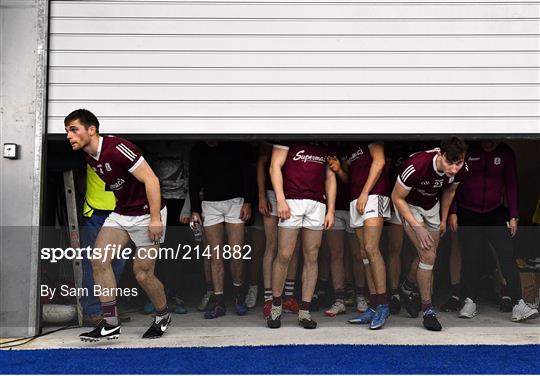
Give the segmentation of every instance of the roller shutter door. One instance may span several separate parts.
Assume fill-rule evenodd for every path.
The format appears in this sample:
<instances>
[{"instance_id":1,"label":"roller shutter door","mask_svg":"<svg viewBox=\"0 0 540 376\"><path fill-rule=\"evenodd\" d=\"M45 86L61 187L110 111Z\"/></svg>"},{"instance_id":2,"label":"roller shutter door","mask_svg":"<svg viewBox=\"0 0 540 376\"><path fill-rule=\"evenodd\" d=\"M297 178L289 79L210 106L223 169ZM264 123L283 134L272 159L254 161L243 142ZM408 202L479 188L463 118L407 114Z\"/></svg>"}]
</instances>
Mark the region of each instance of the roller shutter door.
<instances>
[{"instance_id":1,"label":"roller shutter door","mask_svg":"<svg viewBox=\"0 0 540 376\"><path fill-rule=\"evenodd\" d=\"M227 1L98 0L92 1L51 1L48 133L64 133L62 118L73 109L83 107L91 110L100 118L104 132L150 134L227 133L416 134L435 133L540 133L539 2L523 1L281 1Z\"/></svg>"}]
</instances>

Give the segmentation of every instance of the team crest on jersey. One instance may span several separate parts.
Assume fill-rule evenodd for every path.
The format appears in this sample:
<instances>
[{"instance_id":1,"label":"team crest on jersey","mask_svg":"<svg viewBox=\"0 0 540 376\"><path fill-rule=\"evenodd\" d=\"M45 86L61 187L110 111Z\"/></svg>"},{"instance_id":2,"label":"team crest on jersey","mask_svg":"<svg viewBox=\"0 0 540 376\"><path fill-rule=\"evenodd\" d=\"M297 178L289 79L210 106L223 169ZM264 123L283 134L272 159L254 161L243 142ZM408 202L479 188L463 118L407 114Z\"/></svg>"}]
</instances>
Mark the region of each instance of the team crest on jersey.
<instances>
[{"instance_id":1,"label":"team crest on jersey","mask_svg":"<svg viewBox=\"0 0 540 376\"><path fill-rule=\"evenodd\" d=\"M501 163L501 158L499 157L495 157L494 160L494 165L500 165Z\"/></svg>"},{"instance_id":2,"label":"team crest on jersey","mask_svg":"<svg viewBox=\"0 0 540 376\"><path fill-rule=\"evenodd\" d=\"M112 172L112 169L109 163L105 163L105 167L106 171L110 172L111 170Z\"/></svg>"},{"instance_id":3,"label":"team crest on jersey","mask_svg":"<svg viewBox=\"0 0 540 376\"><path fill-rule=\"evenodd\" d=\"M439 179L434 181L434 185L433 187L435 188L442 187L444 182L444 179Z\"/></svg>"}]
</instances>

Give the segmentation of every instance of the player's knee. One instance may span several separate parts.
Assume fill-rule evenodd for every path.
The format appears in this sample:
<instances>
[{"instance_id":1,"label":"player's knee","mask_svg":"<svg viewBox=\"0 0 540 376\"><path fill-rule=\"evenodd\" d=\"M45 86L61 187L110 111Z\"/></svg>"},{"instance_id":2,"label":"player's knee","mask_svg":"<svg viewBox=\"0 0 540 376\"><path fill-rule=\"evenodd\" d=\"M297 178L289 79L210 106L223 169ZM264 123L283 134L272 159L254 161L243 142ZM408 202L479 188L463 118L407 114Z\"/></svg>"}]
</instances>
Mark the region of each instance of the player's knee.
<instances>
[{"instance_id":1,"label":"player's knee","mask_svg":"<svg viewBox=\"0 0 540 376\"><path fill-rule=\"evenodd\" d=\"M318 257L317 252L306 252L304 255L304 263L307 264L317 264L317 261Z\"/></svg>"},{"instance_id":2,"label":"player's knee","mask_svg":"<svg viewBox=\"0 0 540 376\"><path fill-rule=\"evenodd\" d=\"M420 260L419 266L420 268L420 264L427 265L431 265L431 269L432 269L436 259L436 255L435 252L426 252L421 255ZM425 267L421 269L430 270Z\"/></svg>"},{"instance_id":3,"label":"player's knee","mask_svg":"<svg viewBox=\"0 0 540 376\"><path fill-rule=\"evenodd\" d=\"M111 263L103 262L102 260L98 259L92 259L91 261L92 271L95 273L101 273L105 271L110 264Z\"/></svg>"},{"instance_id":4,"label":"player's knee","mask_svg":"<svg viewBox=\"0 0 540 376\"><path fill-rule=\"evenodd\" d=\"M141 269L134 271L135 277L138 283L142 285L146 284L150 278L151 277L151 273L147 270Z\"/></svg>"},{"instance_id":5,"label":"player's knee","mask_svg":"<svg viewBox=\"0 0 540 376\"><path fill-rule=\"evenodd\" d=\"M375 257L379 251L378 246L371 244L369 244L365 246L365 251L368 258L371 259Z\"/></svg>"},{"instance_id":6,"label":"player's knee","mask_svg":"<svg viewBox=\"0 0 540 376\"><path fill-rule=\"evenodd\" d=\"M288 265L288 264L292 258L292 253L278 252L278 253L275 260L280 264L283 265Z\"/></svg>"}]
</instances>

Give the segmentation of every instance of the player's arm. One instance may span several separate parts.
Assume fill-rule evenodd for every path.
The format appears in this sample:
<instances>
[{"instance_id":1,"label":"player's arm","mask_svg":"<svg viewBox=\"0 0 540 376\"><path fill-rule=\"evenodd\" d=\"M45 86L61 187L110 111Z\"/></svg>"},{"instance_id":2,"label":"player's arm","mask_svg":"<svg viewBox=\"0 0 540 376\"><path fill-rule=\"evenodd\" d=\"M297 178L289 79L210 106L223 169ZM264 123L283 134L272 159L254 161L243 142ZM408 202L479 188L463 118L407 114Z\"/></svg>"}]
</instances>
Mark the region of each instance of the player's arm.
<instances>
[{"instance_id":1,"label":"player's arm","mask_svg":"<svg viewBox=\"0 0 540 376\"><path fill-rule=\"evenodd\" d=\"M254 200L255 194L255 173L253 164L251 162L253 161L254 157L252 148L246 143L241 143L241 154L242 172L243 180L244 202L241 209L240 214L240 219L245 222L246 222L251 218L252 214L252 204Z\"/></svg>"},{"instance_id":2,"label":"player's arm","mask_svg":"<svg viewBox=\"0 0 540 376\"><path fill-rule=\"evenodd\" d=\"M191 221L202 224L201 213L202 210L200 197L199 195L202 188L203 180L202 176L201 155L200 149L202 145L199 144L195 145L190 154L189 165L189 174L188 189L191 208Z\"/></svg>"},{"instance_id":3,"label":"player's arm","mask_svg":"<svg viewBox=\"0 0 540 376\"><path fill-rule=\"evenodd\" d=\"M416 221L410 209L408 204L405 200L411 189L404 186L398 176L398 180L395 184L391 197L393 202L401 217L410 225L414 232L420 245L423 249L427 249L431 247L433 243L433 239L425 227Z\"/></svg>"},{"instance_id":4,"label":"player's arm","mask_svg":"<svg viewBox=\"0 0 540 376\"><path fill-rule=\"evenodd\" d=\"M158 241L163 233L163 225L161 221L160 211L161 209L161 197L159 180L147 162L143 160L136 169L131 172L136 179L145 185L145 189L148 203L149 203L150 218L149 235L152 241Z\"/></svg>"},{"instance_id":5,"label":"player's arm","mask_svg":"<svg viewBox=\"0 0 540 376\"><path fill-rule=\"evenodd\" d=\"M267 216L269 215L271 209L268 202L266 195L266 177L265 166L269 164L270 158L270 151L263 145L261 145L258 156L257 163L256 175L258 191L259 203L259 210L262 215Z\"/></svg>"},{"instance_id":6,"label":"player's arm","mask_svg":"<svg viewBox=\"0 0 540 376\"><path fill-rule=\"evenodd\" d=\"M441 201L441 226L440 224L441 236L446 232L446 227L450 208L454 199L457 188L459 185L459 183L453 183L444 190L442 194Z\"/></svg>"},{"instance_id":7,"label":"player's arm","mask_svg":"<svg viewBox=\"0 0 540 376\"><path fill-rule=\"evenodd\" d=\"M278 217L284 219L288 219L290 216L290 210L286 202L284 192L283 185L283 181L282 168L285 163L288 153L288 148L284 147L280 145L274 145L272 151L272 155L270 165L270 175L272 183L276 197L278 209Z\"/></svg>"},{"instance_id":8,"label":"player's arm","mask_svg":"<svg viewBox=\"0 0 540 376\"><path fill-rule=\"evenodd\" d=\"M326 204L327 212L325 218L325 222L324 224L326 229L330 228L334 225L335 217L335 204L337 193L337 186L336 175L332 169L327 165L326 172L325 182Z\"/></svg>"},{"instance_id":9,"label":"player's arm","mask_svg":"<svg viewBox=\"0 0 540 376\"><path fill-rule=\"evenodd\" d=\"M394 205L398 211L401 217L411 226L415 227L420 225L416 220L411 211L407 202L406 203L406 198L411 191L405 188L398 182L396 182L393 190L391 196L392 201Z\"/></svg>"},{"instance_id":10,"label":"player's arm","mask_svg":"<svg viewBox=\"0 0 540 376\"><path fill-rule=\"evenodd\" d=\"M517 232L519 212L518 211L518 183L516 163L515 156L512 150L509 151L507 159L504 163L504 169L505 191L506 196L508 205L509 213L509 224L512 238Z\"/></svg>"},{"instance_id":11,"label":"player's arm","mask_svg":"<svg viewBox=\"0 0 540 376\"><path fill-rule=\"evenodd\" d=\"M359 196L357 200L357 209L360 214L364 215L365 206L367 202L369 194L377 182L383 172L385 164L384 147L381 143L375 143L370 145L369 149L372 159L372 161L367 179L362 191Z\"/></svg>"},{"instance_id":12,"label":"player's arm","mask_svg":"<svg viewBox=\"0 0 540 376\"><path fill-rule=\"evenodd\" d=\"M328 165L330 169L334 172L338 179L345 184L348 184L349 180L349 178L348 173L344 170L342 166L342 162L336 157L329 157L328 160Z\"/></svg>"}]
</instances>

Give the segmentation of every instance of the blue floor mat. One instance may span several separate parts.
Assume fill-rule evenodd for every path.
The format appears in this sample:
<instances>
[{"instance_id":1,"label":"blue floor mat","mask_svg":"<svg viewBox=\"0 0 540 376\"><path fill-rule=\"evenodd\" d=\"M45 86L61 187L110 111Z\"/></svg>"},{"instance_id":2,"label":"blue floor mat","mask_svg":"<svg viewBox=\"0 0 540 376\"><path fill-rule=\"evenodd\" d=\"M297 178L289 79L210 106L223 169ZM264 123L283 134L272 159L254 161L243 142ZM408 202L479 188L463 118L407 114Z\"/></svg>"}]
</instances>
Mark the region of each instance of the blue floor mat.
<instances>
[{"instance_id":1,"label":"blue floor mat","mask_svg":"<svg viewBox=\"0 0 540 376\"><path fill-rule=\"evenodd\" d=\"M160 373L189 374L284 374L410 374L537 374L540 370L540 345L520 345L504 346L494 345L454 346L440 345L418 346L386 345L299 345L283 346L274 346L203 348L70 349L0 351L0 373L23 374L43 374L68 373L87 374L156 374Z\"/></svg>"}]
</instances>

